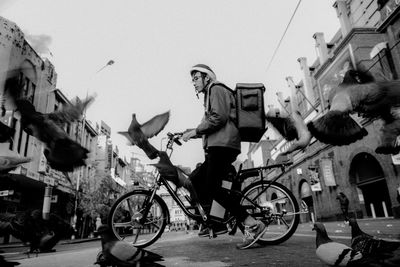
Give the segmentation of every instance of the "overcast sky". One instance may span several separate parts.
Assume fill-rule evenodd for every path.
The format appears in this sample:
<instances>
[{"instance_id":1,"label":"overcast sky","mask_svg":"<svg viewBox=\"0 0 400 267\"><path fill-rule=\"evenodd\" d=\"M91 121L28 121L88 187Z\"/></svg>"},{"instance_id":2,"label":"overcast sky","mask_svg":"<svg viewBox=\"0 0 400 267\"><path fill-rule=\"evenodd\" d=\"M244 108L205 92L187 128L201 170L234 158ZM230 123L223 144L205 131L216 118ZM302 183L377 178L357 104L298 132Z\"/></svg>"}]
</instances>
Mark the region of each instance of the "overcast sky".
<instances>
[{"instance_id":1,"label":"overcast sky","mask_svg":"<svg viewBox=\"0 0 400 267\"><path fill-rule=\"evenodd\" d=\"M298 57L307 57L310 66L316 59L313 36L314 32L323 32L328 42L340 27L333 5L334 1L303 0L269 69L267 67L299 0L274 1L270 0L206 0L200 1L176 0L0 0L0 15L16 23L33 45L43 53L52 54L49 58L55 66L58 77L57 87L70 98L77 96L83 98L88 94L97 93L96 102L88 109L87 118L94 122L105 121L112 129L112 139L124 156L130 156L133 151L145 163L150 162L139 149L126 146L126 140L115 132L127 130L131 120L131 114L136 112L139 122L144 122L157 114L171 110L170 120L164 131L150 141L160 148L161 139L169 131L179 131L197 126L203 114L202 101L196 98L189 74L190 66L203 62L213 68L219 80L233 88L237 82L263 82L267 90L265 96L266 104L276 104L276 91L282 91L286 97L289 91L284 77L292 76L297 84L301 79ZM175 149L172 162L192 168L204 158L200 141L192 141ZM116 63L97 72L111 59Z\"/></svg>"}]
</instances>

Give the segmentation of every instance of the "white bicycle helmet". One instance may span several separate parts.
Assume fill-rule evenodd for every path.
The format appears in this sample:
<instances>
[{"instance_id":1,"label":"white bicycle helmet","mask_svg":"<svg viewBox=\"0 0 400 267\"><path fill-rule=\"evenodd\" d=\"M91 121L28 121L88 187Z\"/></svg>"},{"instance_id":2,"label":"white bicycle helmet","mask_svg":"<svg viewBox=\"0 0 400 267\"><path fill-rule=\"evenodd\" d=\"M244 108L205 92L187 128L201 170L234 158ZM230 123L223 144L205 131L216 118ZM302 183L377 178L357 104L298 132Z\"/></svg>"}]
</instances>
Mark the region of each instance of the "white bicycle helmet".
<instances>
[{"instance_id":1,"label":"white bicycle helmet","mask_svg":"<svg viewBox=\"0 0 400 267\"><path fill-rule=\"evenodd\" d=\"M208 66L204 64L196 64L191 68L190 72L191 76L195 71L199 71L199 72L207 74L211 79L211 80L216 81L216 76L212 69Z\"/></svg>"}]
</instances>

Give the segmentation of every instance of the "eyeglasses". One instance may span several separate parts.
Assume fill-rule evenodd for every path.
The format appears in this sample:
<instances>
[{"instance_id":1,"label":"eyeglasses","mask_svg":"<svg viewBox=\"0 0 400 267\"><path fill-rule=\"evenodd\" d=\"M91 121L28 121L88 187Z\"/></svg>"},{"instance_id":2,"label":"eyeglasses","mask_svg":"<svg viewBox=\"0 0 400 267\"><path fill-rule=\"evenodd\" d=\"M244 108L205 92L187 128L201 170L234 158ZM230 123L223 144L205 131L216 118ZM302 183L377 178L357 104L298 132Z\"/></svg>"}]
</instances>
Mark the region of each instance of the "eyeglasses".
<instances>
[{"instance_id":1,"label":"eyeglasses","mask_svg":"<svg viewBox=\"0 0 400 267\"><path fill-rule=\"evenodd\" d=\"M195 76L192 78L192 82L196 82L197 81L201 78L203 77L199 76Z\"/></svg>"}]
</instances>

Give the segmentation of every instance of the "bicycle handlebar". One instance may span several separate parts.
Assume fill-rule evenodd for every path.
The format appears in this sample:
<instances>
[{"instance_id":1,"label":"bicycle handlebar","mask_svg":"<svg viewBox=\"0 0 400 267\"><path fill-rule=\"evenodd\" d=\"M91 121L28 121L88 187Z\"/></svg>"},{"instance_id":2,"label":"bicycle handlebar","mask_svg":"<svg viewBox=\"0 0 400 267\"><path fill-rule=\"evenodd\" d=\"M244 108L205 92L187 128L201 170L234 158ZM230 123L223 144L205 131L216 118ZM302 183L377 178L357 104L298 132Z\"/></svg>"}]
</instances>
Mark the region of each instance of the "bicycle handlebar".
<instances>
[{"instance_id":1,"label":"bicycle handlebar","mask_svg":"<svg viewBox=\"0 0 400 267\"><path fill-rule=\"evenodd\" d=\"M184 134L182 132L170 133L169 131L167 134L169 141L172 141L176 143L176 144L180 146L183 144L179 141L180 137Z\"/></svg>"}]
</instances>

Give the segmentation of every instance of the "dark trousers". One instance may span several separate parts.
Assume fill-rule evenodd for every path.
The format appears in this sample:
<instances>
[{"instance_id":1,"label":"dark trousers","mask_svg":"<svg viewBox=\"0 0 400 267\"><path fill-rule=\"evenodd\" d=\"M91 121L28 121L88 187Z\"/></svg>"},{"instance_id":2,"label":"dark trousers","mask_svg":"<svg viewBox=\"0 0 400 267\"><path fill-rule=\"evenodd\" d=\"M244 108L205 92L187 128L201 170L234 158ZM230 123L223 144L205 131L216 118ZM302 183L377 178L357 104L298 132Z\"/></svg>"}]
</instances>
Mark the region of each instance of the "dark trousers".
<instances>
[{"instance_id":1,"label":"dark trousers","mask_svg":"<svg viewBox=\"0 0 400 267\"><path fill-rule=\"evenodd\" d=\"M207 150L204 162L192 172L189 177L198 195L201 204L208 213L209 211L213 200L215 200L219 203L232 214L234 214L241 223L248 215L247 211L239 205L240 199L238 196L231 193L225 189L221 188L223 179L228 175L231 165L235 160L239 152L233 149L224 147L212 147Z\"/></svg>"}]
</instances>

